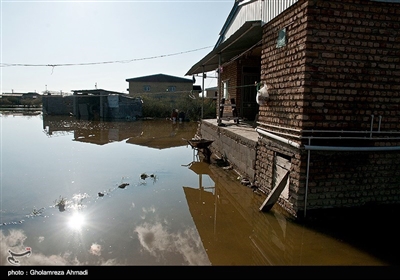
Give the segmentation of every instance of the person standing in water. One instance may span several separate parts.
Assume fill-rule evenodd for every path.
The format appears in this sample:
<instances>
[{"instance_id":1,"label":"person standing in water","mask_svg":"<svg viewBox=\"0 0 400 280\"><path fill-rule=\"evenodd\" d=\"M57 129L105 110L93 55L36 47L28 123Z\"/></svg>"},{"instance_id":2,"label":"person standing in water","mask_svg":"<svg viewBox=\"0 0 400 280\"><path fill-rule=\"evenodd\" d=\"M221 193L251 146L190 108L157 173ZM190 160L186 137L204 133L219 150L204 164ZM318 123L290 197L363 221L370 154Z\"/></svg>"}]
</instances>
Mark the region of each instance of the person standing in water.
<instances>
[{"instance_id":1,"label":"person standing in water","mask_svg":"<svg viewBox=\"0 0 400 280\"><path fill-rule=\"evenodd\" d=\"M176 121L178 117L178 109L173 109L171 116L171 120L174 122L176 122Z\"/></svg>"}]
</instances>

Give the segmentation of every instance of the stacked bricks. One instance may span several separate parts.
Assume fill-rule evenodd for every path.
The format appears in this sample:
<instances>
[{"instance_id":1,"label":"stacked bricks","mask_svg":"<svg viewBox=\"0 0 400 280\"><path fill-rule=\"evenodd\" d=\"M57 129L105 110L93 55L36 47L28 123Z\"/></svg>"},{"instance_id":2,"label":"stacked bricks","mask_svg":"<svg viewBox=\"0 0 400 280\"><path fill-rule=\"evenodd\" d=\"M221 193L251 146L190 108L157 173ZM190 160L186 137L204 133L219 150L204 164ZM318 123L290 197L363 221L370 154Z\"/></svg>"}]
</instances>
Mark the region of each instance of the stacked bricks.
<instances>
[{"instance_id":1,"label":"stacked bricks","mask_svg":"<svg viewBox=\"0 0 400 280\"><path fill-rule=\"evenodd\" d=\"M400 13L399 4L365 1L313 1L300 1L280 15L273 21L264 26L261 79L270 86L270 101L266 106L260 107L260 121L290 127L306 129L345 129L350 130L370 128L371 115L382 117L381 129L400 130ZM281 48L276 48L277 32L285 27L287 34L287 45ZM379 124L375 123L375 130Z\"/></svg>"},{"instance_id":2,"label":"stacked bricks","mask_svg":"<svg viewBox=\"0 0 400 280\"><path fill-rule=\"evenodd\" d=\"M347 146L399 146L400 142L398 138L400 130L400 4L360 0L327 1L317 0L300 0L263 27L263 42L261 62L261 82L266 82L269 87L270 99L266 105L260 106L259 121L270 132L279 134L286 133L284 137L300 144L310 144L303 136L310 136L305 130L355 131L360 132L380 130L389 140L365 140L343 141L334 139L322 141L315 141L310 143L316 145ZM272 146L269 140L260 138L256 164L256 179L266 193L271 192L272 169L270 162L274 152L288 152L292 159L292 167L290 171L290 191L287 205L295 215L308 209L351 207L371 204L400 203L400 151L338 152L316 151L310 152L309 167L307 150L302 149L294 150L285 145L281 148ZM280 48L276 47L278 31L286 27L287 44ZM333 138L341 133L330 133Z\"/></svg>"},{"instance_id":3,"label":"stacked bricks","mask_svg":"<svg viewBox=\"0 0 400 280\"><path fill-rule=\"evenodd\" d=\"M224 91L223 84L226 81L228 85L228 99L225 100L225 104L230 104L231 102L230 103L231 98L235 98L235 100L239 100L238 97L238 93L239 89L238 89L237 85L240 84L240 77L238 73L238 61L235 61L227 65L223 66L221 76L221 98L223 98ZM232 116L232 108L229 106L224 106L223 116ZM239 111L239 108L236 109ZM219 109L218 107L217 110Z\"/></svg>"},{"instance_id":4,"label":"stacked bricks","mask_svg":"<svg viewBox=\"0 0 400 280\"><path fill-rule=\"evenodd\" d=\"M310 1L307 10L307 29L305 59L305 84L303 128L326 129L366 130L370 128L371 115L382 116L381 130L400 130L400 12L399 5L369 1Z\"/></svg>"}]
</instances>

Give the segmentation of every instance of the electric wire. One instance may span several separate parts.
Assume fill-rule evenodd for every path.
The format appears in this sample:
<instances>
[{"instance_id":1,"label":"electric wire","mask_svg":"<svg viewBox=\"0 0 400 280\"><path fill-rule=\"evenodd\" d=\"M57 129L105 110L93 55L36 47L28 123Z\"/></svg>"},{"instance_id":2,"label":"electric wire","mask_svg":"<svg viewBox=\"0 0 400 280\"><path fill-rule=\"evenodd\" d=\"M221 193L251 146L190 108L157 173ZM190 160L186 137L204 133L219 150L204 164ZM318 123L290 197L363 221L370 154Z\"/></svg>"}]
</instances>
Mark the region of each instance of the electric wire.
<instances>
[{"instance_id":1,"label":"electric wire","mask_svg":"<svg viewBox=\"0 0 400 280\"><path fill-rule=\"evenodd\" d=\"M179 55L197 51L213 47L214 46L206 46L208 47L204 47L191 50L174 53L162 55L146 57L133 59L123 60L106 61L100 62L75 63L70 63L48 64L39 64L17 63L0 63L0 67L52 67L54 70L54 67L67 66L80 66L97 65L106 64L125 63L129 63L137 61L149 60L154 59L167 57Z\"/></svg>"}]
</instances>

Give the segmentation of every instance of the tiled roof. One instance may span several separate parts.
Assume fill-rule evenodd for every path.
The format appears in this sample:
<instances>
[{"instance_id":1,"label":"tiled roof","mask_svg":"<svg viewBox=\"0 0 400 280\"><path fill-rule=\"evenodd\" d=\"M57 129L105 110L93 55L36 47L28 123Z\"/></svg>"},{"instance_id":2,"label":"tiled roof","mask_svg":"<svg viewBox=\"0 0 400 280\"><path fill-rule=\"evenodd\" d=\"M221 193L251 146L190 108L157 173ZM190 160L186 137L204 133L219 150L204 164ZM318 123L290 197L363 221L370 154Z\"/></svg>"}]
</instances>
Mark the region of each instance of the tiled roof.
<instances>
[{"instance_id":1,"label":"tiled roof","mask_svg":"<svg viewBox=\"0 0 400 280\"><path fill-rule=\"evenodd\" d=\"M105 90L103 89L89 89L85 90L73 90L71 91L75 94L73 95L84 94L100 95L104 95L115 94L124 95L125 93L118 92Z\"/></svg>"},{"instance_id":2,"label":"tiled roof","mask_svg":"<svg viewBox=\"0 0 400 280\"><path fill-rule=\"evenodd\" d=\"M145 76L134 78L126 79L127 82L145 82L152 83L156 82L183 83L193 83L193 80L191 79L181 78L179 77L162 74L156 74L154 75Z\"/></svg>"}]
</instances>

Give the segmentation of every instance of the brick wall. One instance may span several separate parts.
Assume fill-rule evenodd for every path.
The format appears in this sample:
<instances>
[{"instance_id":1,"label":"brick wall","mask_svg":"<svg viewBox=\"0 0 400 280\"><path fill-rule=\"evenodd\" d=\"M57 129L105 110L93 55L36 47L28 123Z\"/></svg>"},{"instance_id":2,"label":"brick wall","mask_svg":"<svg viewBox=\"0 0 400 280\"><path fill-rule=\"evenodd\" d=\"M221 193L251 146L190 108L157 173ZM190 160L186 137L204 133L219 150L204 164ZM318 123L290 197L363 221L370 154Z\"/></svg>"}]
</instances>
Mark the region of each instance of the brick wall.
<instances>
[{"instance_id":1,"label":"brick wall","mask_svg":"<svg viewBox=\"0 0 400 280\"><path fill-rule=\"evenodd\" d=\"M400 5L367 1L310 1L307 10L307 28L305 60L304 109L303 128L324 129L370 129L371 115L382 116L381 130L400 130ZM379 125L375 122L374 129Z\"/></svg>"},{"instance_id":2,"label":"brick wall","mask_svg":"<svg viewBox=\"0 0 400 280\"><path fill-rule=\"evenodd\" d=\"M315 1L299 1L273 21L264 26L261 79L270 85L270 100L267 106L260 107L260 121L271 124L277 124L287 127L307 129L370 129L371 115L382 117L381 129L400 130L400 11L399 4L365 1ZM286 26L288 42L285 47L276 48L277 32ZM376 121L374 128L379 127Z\"/></svg>"},{"instance_id":3,"label":"brick wall","mask_svg":"<svg viewBox=\"0 0 400 280\"><path fill-rule=\"evenodd\" d=\"M399 146L400 119L400 4L359 0L355 1L345 0L339 1L304 0L296 3L283 13L263 27L263 39L261 71L261 82L265 81L270 88L270 101L259 109L259 127L301 145L360 146L378 147L383 146ZM313 151L309 153L303 148L295 149L290 145L261 136L257 153L256 177L261 189L269 194L273 175L271 163L276 153L285 153L291 157L290 186L289 200L279 202L296 215L305 210L365 205L369 203L400 203L400 171L400 155L398 151L363 152ZM287 33L287 45L280 48L276 47L278 31L284 28ZM327 136L326 130L337 131L328 135L333 138L318 140L314 137L310 143L308 136ZM367 131L379 131L376 135L391 139L371 140ZM341 136L354 136L358 139L337 139ZM354 134L340 134L341 130L358 132ZM311 132L306 130L318 130L322 133Z\"/></svg>"},{"instance_id":4,"label":"brick wall","mask_svg":"<svg viewBox=\"0 0 400 280\"><path fill-rule=\"evenodd\" d=\"M304 80L306 36L307 19L306 15L307 7L307 2L301 1L295 4L274 20L263 27L263 43L261 55L261 82L265 82L268 85L270 98L266 106L260 106L259 111L259 121L269 124L281 125L287 127L291 127L298 128L302 126L304 103ZM276 48L276 43L279 30L286 28L288 41L285 47Z\"/></svg>"},{"instance_id":5,"label":"brick wall","mask_svg":"<svg viewBox=\"0 0 400 280\"><path fill-rule=\"evenodd\" d=\"M224 66L222 72L220 76L221 82L221 98L223 98L224 93L223 82L226 81L228 82L228 88L229 98L225 101L226 105L232 103L230 102L231 98L234 98L236 102L237 100L238 84L240 84L240 78L238 68L238 61L234 61L228 65ZM228 106L226 106L225 108L224 106L224 111L223 116L232 116L232 108ZM217 116L219 111L218 107L217 110Z\"/></svg>"}]
</instances>

